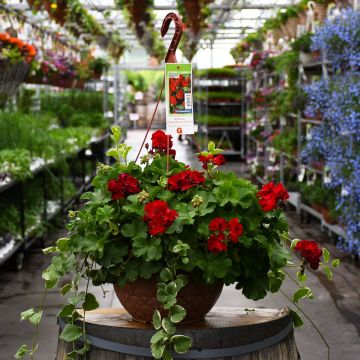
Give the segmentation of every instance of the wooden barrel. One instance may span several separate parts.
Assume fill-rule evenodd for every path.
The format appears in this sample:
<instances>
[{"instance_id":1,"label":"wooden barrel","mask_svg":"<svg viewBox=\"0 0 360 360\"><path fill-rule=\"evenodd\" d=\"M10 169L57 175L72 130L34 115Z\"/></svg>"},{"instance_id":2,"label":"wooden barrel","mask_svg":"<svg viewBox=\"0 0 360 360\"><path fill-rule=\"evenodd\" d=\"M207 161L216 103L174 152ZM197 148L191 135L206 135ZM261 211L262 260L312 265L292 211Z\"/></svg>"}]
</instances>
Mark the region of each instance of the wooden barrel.
<instances>
[{"instance_id":1,"label":"wooden barrel","mask_svg":"<svg viewBox=\"0 0 360 360\"><path fill-rule=\"evenodd\" d=\"M175 359L213 359L255 360L259 359L276 360L300 360L294 338L291 312L287 307L281 310L273 309L214 308L206 317L204 321L195 324L179 326L178 330L179 334L189 335L193 340L193 346L185 355L174 354ZM86 360L139 360L152 359L149 347L150 339L154 332L152 326L144 324L133 322L128 314L122 309L101 309L86 313L86 319L87 336L92 343L90 351L86 356ZM66 353L72 351L72 345L59 340L56 360L63 360ZM65 325L60 322L60 329Z\"/></svg>"}]
</instances>

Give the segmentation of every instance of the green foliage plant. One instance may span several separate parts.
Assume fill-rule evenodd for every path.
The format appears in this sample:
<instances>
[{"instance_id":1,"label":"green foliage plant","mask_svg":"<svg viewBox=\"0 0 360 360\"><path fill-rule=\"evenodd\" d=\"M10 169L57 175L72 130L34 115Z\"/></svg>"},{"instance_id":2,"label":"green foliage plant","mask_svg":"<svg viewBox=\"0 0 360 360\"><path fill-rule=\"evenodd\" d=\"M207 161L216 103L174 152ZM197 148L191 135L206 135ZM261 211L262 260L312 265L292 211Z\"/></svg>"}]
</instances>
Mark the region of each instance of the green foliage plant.
<instances>
[{"instance_id":1,"label":"green foliage plant","mask_svg":"<svg viewBox=\"0 0 360 360\"><path fill-rule=\"evenodd\" d=\"M122 286L139 278L150 279L153 275L158 278L157 298L166 315L161 317L159 309L154 312L153 324L156 331L150 342L153 357L157 359L172 359L172 350L184 355L191 348L192 339L177 333L176 325L186 317L186 309L177 304L177 295L187 283L189 273L196 271L202 274L204 282L210 284L221 280L227 285L234 284L249 299L258 300L264 298L268 292L279 291L289 267L299 268L298 279L292 278L298 289L291 300L297 308L301 298L313 298L311 290L305 286L305 260L297 264L290 262L290 245L293 250L298 241L288 239L288 225L282 210L277 205L271 211L264 211L259 203L258 188L245 179L239 178L233 173L219 171L218 165L210 161L201 173L191 169L184 163L176 161L162 145L153 141L152 148L141 160L143 167L127 159L130 148L121 142L121 129L115 125L112 129L113 148L107 154L116 160L113 165L98 164L97 174L92 183L94 190L81 196L86 202L82 209L69 212L68 236L58 240L54 246L44 249L44 254L53 253L51 264L42 274L45 284L44 299L47 291L58 287L60 292L68 301L58 314L66 324L60 335L60 339L74 344L73 350L66 358L75 358L87 352L91 345L86 335L86 325L79 326L80 318L85 325L86 311L97 309L99 305L94 295L89 292L90 281L97 286L108 283ZM212 231L210 224L219 217L224 221L240 221L242 228L237 228L237 239L229 240L232 230L226 230L226 240L221 245L227 247L221 251L214 251L209 244ZM38 329L44 306L44 300L40 306L23 312L20 319L30 321L35 327L33 346L22 345L16 355L18 359L28 355L33 358L38 342ZM166 206L173 220L158 229L157 221L169 221L165 216L157 217L155 223L149 209L158 201ZM223 152L210 141L207 151L198 154L199 159L215 159ZM132 183L130 196L126 185L120 193L113 186L115 182L124 177ZM181 178L185 183L190 173L197 180L186 187L176 181ZM78 291L81 278L86 282L85 291ZM294 312L295 325L301 325L301 318ZM328 252L324 250L323 265L329 261ZM75 342L82 337L83 347L77 347ZM165 140L167 135L161 132L156 134ZM327 271L331 273L331 266L326 265ZM66 283L61 282L65 276Z\"/></svg>"}]
</instances>

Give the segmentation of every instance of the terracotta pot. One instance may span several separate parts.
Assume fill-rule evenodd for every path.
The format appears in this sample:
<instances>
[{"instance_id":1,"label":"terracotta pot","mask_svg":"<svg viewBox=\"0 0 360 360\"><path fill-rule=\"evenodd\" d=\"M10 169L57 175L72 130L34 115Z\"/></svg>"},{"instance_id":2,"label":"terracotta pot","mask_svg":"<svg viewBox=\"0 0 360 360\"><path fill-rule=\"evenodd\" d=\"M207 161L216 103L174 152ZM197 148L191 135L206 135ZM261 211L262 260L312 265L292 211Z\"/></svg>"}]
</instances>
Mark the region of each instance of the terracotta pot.
<instances>
[{"instance_id":1,"label":"terracotta pot","mask_svg":"<svg viewBox=\"0 0 360 360\"><path fill-rule=\"evenodd\" d=\"M313 203L310 204L313 209L322 214L322 208L323 208L321 204Z\"/></svg>"},{"instance_id":2,"label":"terracotta pot","mask_svg":"<svg viewBox=\"0 0 360 360\"><path fill-rule=\"evenodd\" d=\"M114 290L119 300L126 310L132 317L135 321L143 323L148 323L152 321L153 313L155 309L161 309L156 297L158 276L154 276L148 280L139 278L135 282L127 283L124 287L120 287L114 284ZM206 314L212 309L219 297L222 291L223 285L223 281L218 281L210 285L205 284L199 273L188 273L189 282L186 287L181 290L177 296L178 304L184 307L188 313L182 323L193 323L203 320ZM161 311L162 315L166 315L168 311Z\"/></svg>"},{"instance_id":3,"label":"terracotta pot","mask_svg":"<svg viewBox=\"0 0 360 360\"><path fill-rule=\"evenodd\" d=\"M321 211L322 215L323 218L326 223L331 224L337 224L337 219L334 219L330 214L330 210L328 208L322 207Z\"/></svg>"}]
</instances>

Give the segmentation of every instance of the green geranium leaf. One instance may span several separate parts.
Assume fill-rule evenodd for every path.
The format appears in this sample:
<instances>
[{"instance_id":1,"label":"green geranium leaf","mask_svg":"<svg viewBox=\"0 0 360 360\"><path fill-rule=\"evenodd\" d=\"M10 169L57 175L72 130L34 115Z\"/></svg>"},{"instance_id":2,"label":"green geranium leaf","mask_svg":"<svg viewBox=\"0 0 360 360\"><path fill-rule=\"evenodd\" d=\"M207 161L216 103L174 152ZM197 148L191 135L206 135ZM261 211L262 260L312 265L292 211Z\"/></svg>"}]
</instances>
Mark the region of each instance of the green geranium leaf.
<instances>
[{"instance_id":1,"label":"green geranium leaf","mask_svg":"<svg viewBox=\"0 0 360 360\"><path fill-rule=\"evenodd\" d=\"M166 332L167 334L171 335L175 334L176 330L175 326L173 324L169 318L165 318L163 319L162 320L162 327Z\"/></svg>"},{"instance_id":2,"label":"green geranium leaf","mask_svg":"<svg viewBox=\"0 0 360 360\"><path fill-rule=\"evenodd\" d=\"M330 266L323 265L323 267L322 265L323 269L325 272L328 280L331 281L333 276L332 270L328 267Z\"/></svg>"},{"instance_id":3,"label":"green geranium leaf","mask_svg":"<svg viewBox=\"0 0 360 360\"><path fill-rule=\"evenodd\" d=\"M61 238L56 241L56 246L60 252L65 252L69 250L69 239L67 238Z\"/></svg>"},{"instance_id":4,"label":"green geranium leaf","mask_svg":"<svg viewBox=\"0 0 360 360\"><path fill-rule=\"evenodd\" d=\"M334 259L332 262L332 266L335 268L339 266L340 264L340 260L338 259Z\"/></svg>"},{"instance_id":5,"label":"green geranium leaf","mask_svg":"<svg viewBox=\"0 0 360 360\"><path fill-rule=\"evenodd\" d=\"M217 187L213 190L214 195L215 195L220 206L224 206L229 203L233 205L237 205L239 203L239 199L240 195L238 189L229 182L226 182L226 183Z\"/></svg>"},{"instance_id":6,"label":"green geranium leaf","mask_svg":"<svg viewBox=\"0 0 360 360\"><path fill-rule=\"evenodd\" d=\"M144 222L136 220L132 223L128 224L125 224L121 229L121 234L126 237L136 239L143 239L147 237L147 226Z\"/></svg>"},{"instance_id":7,"label":"green geranium leaf","mask_svg":"<svg viewBox=\"0 0 360 360\"><path fill-rule=\"evenodd\" d=\"M163 249L160 238L156 237L144 238L138 237L134 239L133 246L133 254L137 257L141 257L145 259L145 261L160 260L163 252Z\"/></svg>"},{"instance_id":8,"label":"green geranium leaf","mask_svg":"<svg viewBox=\"0 0 360 360\"><path fill-rule=\"evenodd\" d=\"M302 319L298 314L298 313L293 310L292 311L292 316L294 327L300 327L304 325L302 324L304 324Z\"/></svg>"},{"instance_id":9,"label":"green geranium leaf","mask_svg":"<svg viewBox=\"0 0 360 360\"><path fill-rule=\"evenodd\" d=\"M311 289L307 287L304 287L299 289L294 293L293 297L293 301L296 303L298 303L299 300L305 298L313 298L313 295Z\"/></svg>"},{"instance_id":10,"label":"green geranium leaf","mask_svg":"<svg viewBox=\"0 0 360 360\"><path fill-rule=\"evenodd\" d=\"M328 250L326 248L322 248L323 256L323 260L324 258L325 263L328 263L330 258L330 254Z\"/></svg>"},{"instance_id":11,"label":"green geranium leaf","mask_svg":"<svg viewBox=\"0 0 360 360\"><path fill-rule=\"evenodd\" d=\"M20 346L17 351L15 355L14 356L16 359L20 359L24 358L25 355L31 351L26 344L24 344Z\"/></svg>"},{"instance_id":12,"label":"green geranium leaf","mask_svg":"<svg viewBox=\"0 0 360 360\"><path fill-rule=\"evenodd\" d=\"M53 246L45 248L41 251L45 254L47 254L55 252L58 250L56 246Z\"/></svg>"},{"instance_id":13,"label":"green geranium leaf","mask_svg":"<svg viewBox=\"0 0 360 360\"><path fill-rule=\"evenodd\" d=\"M298 271L297 273L297 277L300 283L301 282L305 282L307 279L307 277L305 273L301 273L301 271Z\"/></svg>"},{"instance_id":14,"label":"green geranium leaf","mask_svg":"<svg viewBox=\"0 0 360 360\"><path fill-rule=\"evenodd\" d=\"M178 323L182 321L186 316L186 311L182 306L178 305L175 305L170 308L170 320L174 323Z\"/></svg>"},{"instance_id":15,"label":"green geranium leaf","mask_svg":"<svg viewBox=\"0 0 360 360\"><path fill-rule=\"evenodd\" d=\"M102 207L98 207L96 211L96 219L100 224L106 222L104 223L109 222L113 215L114 211L113 207L112 207L109 205L105 205Z\"/></svg>"},{"instance_id":16,"label":"green geranium leaf","mask_svg":"<svg viewBox=\"0 0 360 360\"><path fill-rule=\"evenodd\" d=\"M152 318L152 321L155 329L158 330L161 328L161 315L159 311L160 310L155 310Z\"/></svg>"},{"instance_id":17,"label":"green geranium leaf","mask_svg":"<svg viewBox=\"0 0 360 360\"><path fill-rule=\"evenodd\" d=\"M178 353L182 354L187 352L191 347L192 343L192 339L190 337L182 335L174 335L173 337L172 335L171 342L173 343L175 351Z\"/></svg>"},{"instance_id":18,"label":"green geranium leaf","mask_svg":"<svg viewBox=\"0 0 360 360\"><path fill-rule=\"evenodd\" d=\"M98 308L99 306L99 304L94 295L90 293L87 293L85 296L85 298L82 307L85 311L90 311Z\"/></svg>"},{"instance_id":19,"label":"green geranium leaf","mask_svg":"<svg viewBox=\"0 0 360 360\"><path fill-rule=\"evenodd\" d=\"M75 341L81 337L82 335L82 329L79 327L75 325L71 324L67 324L64 328L60 335L60 339L65 341L67 342L71 342Z\"/></svg>"},{"instance_id":20,"label":"green geranium leaf","mask_svg":"<svg viewBox=\"0 0 360 360\"><path fill-rule=\"evenodd\" d=\"M173 279L173 275L170 269L168 268L163 268L160 273L160 277L161 281L162 281L166 283L172 280Z\"/></svg>"}]
</instances>

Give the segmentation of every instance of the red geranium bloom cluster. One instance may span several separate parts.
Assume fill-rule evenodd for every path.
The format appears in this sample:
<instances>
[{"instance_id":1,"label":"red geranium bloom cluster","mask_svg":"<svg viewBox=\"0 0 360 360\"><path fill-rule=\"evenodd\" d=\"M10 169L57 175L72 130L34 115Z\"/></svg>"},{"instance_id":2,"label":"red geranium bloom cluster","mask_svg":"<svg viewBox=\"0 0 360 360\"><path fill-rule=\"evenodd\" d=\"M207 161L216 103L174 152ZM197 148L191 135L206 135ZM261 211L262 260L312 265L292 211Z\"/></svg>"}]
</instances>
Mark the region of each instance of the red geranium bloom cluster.
<instances>
[{"instance_id":1,"label":"red geranium bloom cluster","mask_svg":"<svg viewBox=\"0 0 360 360\"><path fill-rule=\"evenodd\" d=\"M185 191L197 185L199 185L205 182L206 180L204 176L199 171L193 170L188 169L183 171L168 178L168 185L170 190L175 191Z\"/></svg>"},{"instance_id":2,"label":"red geranium bloom cluster","mask_svg":"<svg viewBox=\"0 0 360 360\"><path fill-rule=\"evenodd\" d=\"M128 195L135 194L140 192L140 189L139 184L137 179L128 174L124 173L125 174L119 174L117 181L113 179L108 181L108 189L112 194L112 200L118 200L127 197Z\"/></svg>"},{"instance_id":3,"label":"red geranium bloom cluster","mask_svg":"<svg viewBox=\"0 0 360 360\"><path fill-rule=\"evenodd\" d=\"M272 210L276 208L279 200L283 200L284 201L288 199L289 195L287 191L281 183L275 185L272 181L262 186L264 187L255 195L259 198L259 203L263 211L267 212Z\"/></svg>"},{"instance_id":4,"label":"red geranium bloom cluster","mask_svg":"<svg viewBox=\"0 0 360 360\"><path fill-rule=\"evenodd\" d=\"M313 270L317 270L319 266L320 262L320 258L322 255L322 251L319 247L317 243L315 241L307 240L300 240L296 245L294 249L297 251L299 251L301 256L307 260Z\"/></svg>"},{"instance_id":5,"label":"red geranium bloom cluster","mask_svg":"<svg viewBox=\"0 0 360 360\"><path fill-rule=\"evenodd\" d=\"M27 43L16 37L12 37L6 32L4 33L0 33L0 42L4 44L5 45L9 45L15 47L17 47L19 51L23 54L27 62L30 63L36 55L37 52L35 47L34 46Z\"/></svg>"},{"instance_id":6,"label":"red geranium bloom cluster","mask_svg":"<svg viewBox=\"0 0 360 360\"><path fill-rule=\"evenodd\" d=\"M228 221L223 218L219 217L212 220L209 225L209 230L213 232L210 236L208 240L208 250L215 253L223 251L227 251L228 247L227 243L230 239L233 243L237 243L239 239L243 232L243 225L240 223L238 218L234 218Z\"/></svg>"},{"instance_id":7,"label":"red geranium bloom cluster","mask_svg":"<svg viewBox=\"0 0 360 360\"><path fill-rule=\"evenodd\" d=\"M166 155L168 152L170 156L171 155L175 156L176 155L176 151L172 148L173 144L171 135L167 135L164 131L160 130L156 130L152 135L152 148L150 151L151 154L158 153L162 155ZM169 146L169 151L168 149Z\"/></svg>"},{"instance_id":8,"label":"red geranium bloom cluster","mask_svg":"<svg viewBox=\"0 0 360 360\"><path fill-rule=\"evenodd\" d=\"M156 235L164 233L167 229L174 221L178 216L178 214L176 210L169 209L167 202L160 200L156 200L146 204L144 208L145 211L144 220L148 225L150 235Z\"/></svg>"},{"instance_id":9,"label":"red geranium bloom cluster","mask_svg":"<svg viewBox=\"0 0 360 360\"><path fill-rule=\"evenodd\" d=\"M225 164L225 159L223 155L222 154L216 155L209 154L207 156L199 154L198 157L199 161L203 163L202 167L206 170L208 167L209 163L213 164L214 165L220 166Z\"/></svg>"},{"instance_id":10,"label":"red geranium bloom cluster","mask_svg":"<svg viewBox=\"0 0 360 360\"><path fill-rule=\"evenodd\" d=\"M169 78L169 94L171 109L170 109L172 113L176 112L176 109L181 110L185 109L185 92L188 92L191 85L191 79L190 75L183 75L179 74L178 78Z\"/></svg>"}]
</instances>

